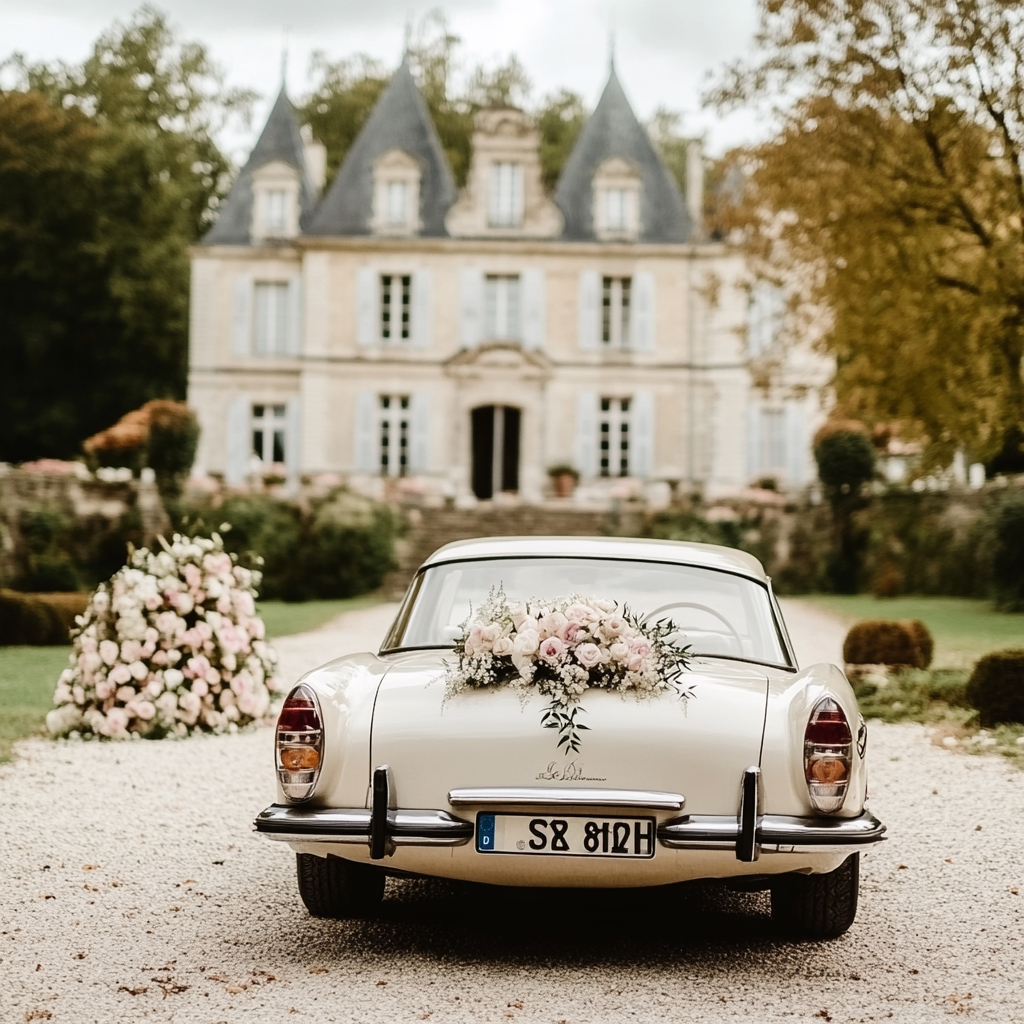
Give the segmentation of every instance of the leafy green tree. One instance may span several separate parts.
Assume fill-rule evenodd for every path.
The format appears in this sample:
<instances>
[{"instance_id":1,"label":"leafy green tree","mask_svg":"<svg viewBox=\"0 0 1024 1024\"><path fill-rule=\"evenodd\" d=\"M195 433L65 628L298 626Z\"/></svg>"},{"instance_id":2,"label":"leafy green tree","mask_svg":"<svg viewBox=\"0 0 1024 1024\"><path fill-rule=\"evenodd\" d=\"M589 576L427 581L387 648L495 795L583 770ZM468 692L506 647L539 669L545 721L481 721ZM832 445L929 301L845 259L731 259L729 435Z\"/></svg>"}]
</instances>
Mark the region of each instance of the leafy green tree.
<instances>
[{"instance_id":1,"label":"leafy green tree","mask_svg":"<svg viewBox=\"0 0 1024 1024\"><path fill-rule=\"evenodd\" d=\"M102 35L84 64L30 65L16 55L6 63L21 76L21 89L6 94L0 172L21 202L5 209L0 230L0 294L18 293L0 307L7 367L0 393L12 413L0 438L0 459L19 461L42 456L73 457L83 439L153 397L184 397L186 383L189 264L187 248L204 232L226 187L229 164L212 139L225 118L246 108L250 95L224 90L221 75L199 43L178 43L162 15L148 6ZM33 254L30 267L19 251L24 245ZM46 131L57 148L47 154ZM54 191L54 176L61 177L62 188Z\"/></svg>"},{"instance_id":2,"label":"leafy green tree","mask_svg":"<svg viewBox=\"0 0 1024 1024\"><path fill-rule=\"evenodd\" d=\"M566 161L580 134L588 116L588 112L580 95L566 89L562 89L545 98L536 116L537 124L541 136L540 151L543 183L549 191L553 191Z\"/></svg>"},{"instance_id":3,"label":"leafy green tree","mask_svg":"<svg viewBox=\"0 0 1024 1024\"><path fill-rule=\"evenodd\" d=\"M870 424L900 421L904 436L925 441L925 465L948 465L959 448L975 461L990 461L1024 425L1024 93L1024 16L1021 5L1000 0L878 0L761 0L757 56L729 67L709 99L723 109L751 103L777 119L778 133L745 155L749 176L744 214L751 251L775 277L785 280L823 347L837 362L835 388L844 407Z\"/></svg>"}]
</instances>

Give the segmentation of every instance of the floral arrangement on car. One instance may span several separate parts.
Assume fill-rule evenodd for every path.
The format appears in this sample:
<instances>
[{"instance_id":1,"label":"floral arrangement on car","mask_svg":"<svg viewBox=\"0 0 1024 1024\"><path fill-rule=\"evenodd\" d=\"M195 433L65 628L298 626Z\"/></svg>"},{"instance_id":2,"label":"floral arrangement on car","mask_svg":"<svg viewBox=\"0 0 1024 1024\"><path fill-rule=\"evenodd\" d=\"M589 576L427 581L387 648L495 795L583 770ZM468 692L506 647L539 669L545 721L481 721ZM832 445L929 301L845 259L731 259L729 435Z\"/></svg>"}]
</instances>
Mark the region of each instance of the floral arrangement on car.
<instances>
[{"instance_id":1,"label":"floral arrangement on car","mask_svg":"<svg viewBox=\"0 0 1024 1024\"><path fill-rule=\"evenodd\" d=\"M649 624L615 602L577 596L510 604L501 586L492 589L486 601L462 623L454 648L459 663L447 666L445 702L467 689L509 686L526 699L534 689L551 700L542 710L541 726L559 730L558 748L579 753L582 732L589 729L579 718L581 697L589 689L607 689L647 698L671 690L684 702L693 695L693 686L684 686L680 678L690 662L689 648L681 648L667 639L678 629L669 619Z\"/></svg>"},{"instance_id":2,"label":"floral arrangement on car","mask_svg":"<svg viewBox=\"0 0 1024 1024\"><path fill-rule=\"evenodd\" d=\"M277 657L264 639L264 625L254 606L261 573L237 565L235 556L226 552L219 534L209 538L175 535L170 545L160 537L162 551L138 550L131 553L128 564L94 592L85 613L78 617L69 667L62 672L54 696L55 708L47 714L47 729L54 735L112 738L184 736L194 731L228 732L265 717L277 688L273 678Z\"/></svg>"}]
</instances>

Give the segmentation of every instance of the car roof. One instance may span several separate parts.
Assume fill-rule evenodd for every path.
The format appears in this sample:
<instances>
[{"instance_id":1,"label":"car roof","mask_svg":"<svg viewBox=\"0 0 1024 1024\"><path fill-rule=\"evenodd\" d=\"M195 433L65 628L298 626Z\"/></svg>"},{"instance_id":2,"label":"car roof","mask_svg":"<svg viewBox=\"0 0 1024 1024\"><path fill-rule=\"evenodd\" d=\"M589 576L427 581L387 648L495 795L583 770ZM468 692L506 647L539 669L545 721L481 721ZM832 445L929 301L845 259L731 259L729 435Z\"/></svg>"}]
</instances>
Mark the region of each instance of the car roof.
<instances>
[{"instance_id":1,"label":"car roof","mask_svg":"<svg viewBox=\"0 0 1024 1024\"><path fill-rule=\"evenodd\" d=\"M691 542L595 536L581 537L487 537L453 542L439 548L423 562L423 567L447 562L505 557L542 557L547 556L609 558L672 563L704 567L743 575L763 583L768 579L760 562L750 554L736 549L718 545Z\"/></svg>"}]
</instances>

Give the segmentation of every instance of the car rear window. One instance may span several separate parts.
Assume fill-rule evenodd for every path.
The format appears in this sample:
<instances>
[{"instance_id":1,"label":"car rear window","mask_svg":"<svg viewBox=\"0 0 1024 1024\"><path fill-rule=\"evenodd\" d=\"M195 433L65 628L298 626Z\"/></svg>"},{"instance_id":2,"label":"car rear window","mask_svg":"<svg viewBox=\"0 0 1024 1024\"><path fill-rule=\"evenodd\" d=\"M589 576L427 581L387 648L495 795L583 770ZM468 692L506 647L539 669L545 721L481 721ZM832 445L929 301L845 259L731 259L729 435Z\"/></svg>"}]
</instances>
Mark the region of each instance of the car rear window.
<instances>
[{"instance_id":1,"label":"car rear window","mask_svg":"<svg viewBox=\"0 0 1024 1024\"><path fill-rule=\"evenodd\" d=\"M765 586L740 575L694 566L620 559L553 557L520 557L460 561L429 567L417 576L381 651L417 648L451 648L471 610L485 601L491 588L500 584L510 602L550 599L572 595L613 600L642 617L671 619L678 627L677 642L690 646L697 655L754 661L783 666L790 665Z\"/></svg>"}]
</instances>

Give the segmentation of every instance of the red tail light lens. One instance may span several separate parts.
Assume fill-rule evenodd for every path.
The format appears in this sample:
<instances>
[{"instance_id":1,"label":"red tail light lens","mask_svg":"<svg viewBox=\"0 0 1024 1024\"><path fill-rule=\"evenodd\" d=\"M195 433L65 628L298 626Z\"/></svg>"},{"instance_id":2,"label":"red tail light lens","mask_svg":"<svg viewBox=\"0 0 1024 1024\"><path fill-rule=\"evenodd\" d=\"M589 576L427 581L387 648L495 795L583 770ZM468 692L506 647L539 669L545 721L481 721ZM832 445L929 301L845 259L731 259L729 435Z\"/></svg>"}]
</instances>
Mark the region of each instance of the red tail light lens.
<instances>
[{"instance_id":1,"label":"red tail light lens","mask_svg":"<svg viewBox=\"0 0 1024 1024\"><path fill-rule=\"evenodd\" d=\"M805 775L811 804L819 813L835 813L841 809L847 792L852 761L852 734L845 713L833 697L822 697L811 713L805 733L804 750Z\"/></svg>"},{"instance_id":2,"label":"red tail light lens","mask_svg":"<svg viewBox=\"0 0 1024 1024\"><path fill-rule=\"evenodd\" d=\"M298 802L308 799L315 789L322 762L323 732L319 703L312 689L302 684L294 688L285 701L278 719L275 748L277 773L284 794L291 801Z\"/></svg>"}]
</instances>

